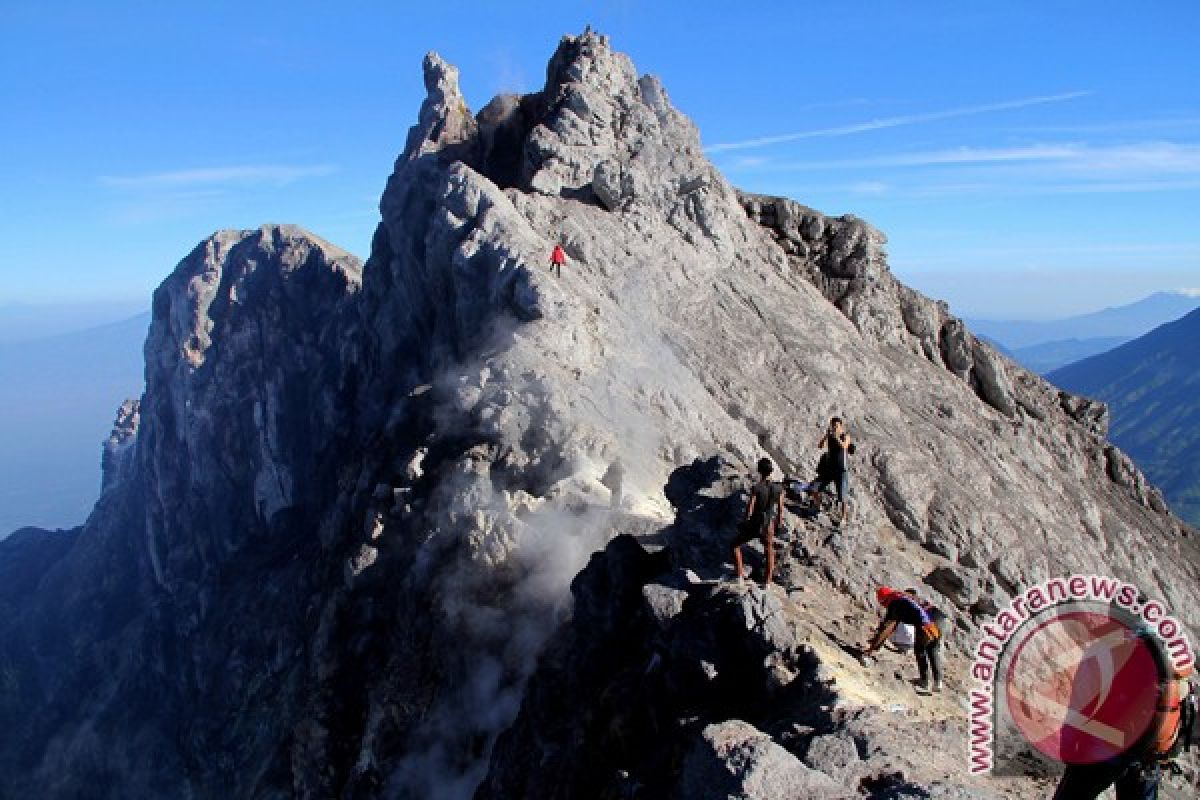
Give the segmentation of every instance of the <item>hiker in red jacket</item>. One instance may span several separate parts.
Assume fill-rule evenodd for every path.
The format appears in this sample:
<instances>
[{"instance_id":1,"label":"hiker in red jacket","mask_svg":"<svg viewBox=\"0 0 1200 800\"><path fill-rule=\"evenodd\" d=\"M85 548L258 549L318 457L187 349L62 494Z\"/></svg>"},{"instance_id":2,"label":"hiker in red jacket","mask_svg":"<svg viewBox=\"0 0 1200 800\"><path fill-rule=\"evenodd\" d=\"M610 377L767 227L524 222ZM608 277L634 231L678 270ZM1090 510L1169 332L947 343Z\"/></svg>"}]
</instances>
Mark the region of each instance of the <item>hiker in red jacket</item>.
<instances>
[{"instance_id":1,"label":"hiker in red jacket","mask_svg":"<svg viewBox=\"0 0 1200 800\"><path fill-rule=\"evenodd\" d=\"M552 252L550 259L550 267L552 274L557 269L557 277L561 277L561 267L566 261L566 257L565 252L560 244L556 244Z\"/></svg>"},{"instance_id":2,"label":"hiker in red jacket","mask_svg":"<svg viewBox=\"0 0 1200 800\"><path fill-rule=\"evenodd\" d=\"M890 587L880 586L876 593L877 601L887 612L862 653L866 657L883 646L900 623L913 625L915 633L914 653L918 664L919 678L916 684L920 690L938 692L941 688L942 666L940 629L917 599Z\"/></svg>"}]
</instances>

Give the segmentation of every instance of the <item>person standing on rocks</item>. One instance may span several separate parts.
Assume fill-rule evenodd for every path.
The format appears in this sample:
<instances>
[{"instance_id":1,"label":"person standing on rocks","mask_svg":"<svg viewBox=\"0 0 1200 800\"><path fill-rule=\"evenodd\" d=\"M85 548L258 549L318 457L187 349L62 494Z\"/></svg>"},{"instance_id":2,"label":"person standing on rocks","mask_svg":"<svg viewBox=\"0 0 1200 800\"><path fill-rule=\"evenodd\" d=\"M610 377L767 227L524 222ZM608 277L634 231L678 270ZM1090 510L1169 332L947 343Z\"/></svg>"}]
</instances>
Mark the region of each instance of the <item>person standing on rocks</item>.
<instances>
[{"instance_id":1,"label":"person standing on rocks","mask_svg":"<svg viewBox=\"0 0 1200 800\"><path fill-rule=\"evenodd\" d=\"M845 524L848 519L848 508L847 499L849 488L849 479L848 456L854 452L855 446L840 417L833 417L817 448L826 450L819 463L817 479L809 487L810 503L815 506L820 493L832 482L836 487L839 509L838 524Z\"/></svg>"},{"instance_id":2,"label":"person standing on rocks","mask_svg":"<svg viewBox=\"0 0 1200 800\"><path fill-rule=\"evenodd\" d=\"M553 274L557 271L557 277L561 277L561 270L566 261L566 254L561 244L555 244L550 257L550 269Z\"/></svg>"},{"instance_id":3,"label":"person standing on rocks","mask_svg":"<svg viewBox=\"0 0 1200 800\"><path fill-rule=\"evenodd\" d=\"M885 615L863 652L865 657L881 648L899 624L913 625L915 632L914 652L919 672L917 687L922 690L940 691L942 675L941 632L915 597L890 587L880 586L876 594L878 603L885 608Z\"/></svg>"},{"instance_id":4,"label":"person standing on rocks","mask_svg":"<svg viewBox=\"0 0 1200 800\"><path fill-rule=\"evenodd\" d=\"M773 543L776 526L784 515L783 492L782 486L769 480L775 464L768 458L764 457L756 464L760 479L752 488L745 519L738 525L737 534L732 547L736 572L740 582L744 577L744 566L740 546L758 538L763 544L766 561L766 570L763 583L764 588L772 582L774 567L774 556Z\"/></svg>"}]
</instances>

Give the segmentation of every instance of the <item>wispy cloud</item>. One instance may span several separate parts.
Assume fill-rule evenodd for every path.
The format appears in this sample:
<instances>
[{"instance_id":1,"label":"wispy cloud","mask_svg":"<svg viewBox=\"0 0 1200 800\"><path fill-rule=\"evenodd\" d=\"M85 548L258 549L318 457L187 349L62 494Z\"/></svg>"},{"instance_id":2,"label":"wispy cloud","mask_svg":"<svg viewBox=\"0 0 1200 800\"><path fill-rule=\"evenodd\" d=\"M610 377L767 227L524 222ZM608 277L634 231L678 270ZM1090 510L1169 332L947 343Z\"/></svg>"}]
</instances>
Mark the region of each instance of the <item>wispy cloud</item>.
<instances>
[{"instance_id":1,"label":"wispy cloud","mask_svg":"<svg viewBox=\"0 0 1200 800\"><path fill-rule=\"evenodd\" d=\"M187 169L128 176L100 176L100 183L109 187L125 189L176 189L192 187L218 187L228 185L251 185L258 184L285 185L307 178L326 176L336 172L336 166L328 164L310 165L245 165Z\"/></svg>"},{"instance_id":2,"label":"wispy cloud","mask_svg":"<svg viewBox=\"0 0 1200 800\"><path fill-rule=\"evenodd\" d=\"M844 159L829 159L818 161L782 161L766 159L740 160L734 166L742 168L760 167L775 170L842 170L884 167L910 167L999 163L1067 159L1077 154L1078 149L1069 145L1038 145L1018 147L996 148L963 147L938 150Z\"/></svg>"},{"instance_id":3,"label":"wispy cloud","mask_svg":"<svg viewBox=\"0 0 1200 800\"><path fill-rule=\"evenodd\" d=\"M1193 192L1200 189L1200 179L1121 180L1074 180L1040 181L1032 179L1020 180L1011 178L995 180L891 184L877 183L878 189L870 194L898 200L941 200L963 197L985 197L991 199L1002 197L1029 197L1040 196ZM819 192L830 195L865 194L861 189L864 184L840 184L824 186L809 185L804 188L807 193Z\"/></svg>"},{"instance_id":4,"label":"wispy cloud","mask_svg":"<svg viewBox=\"0 0 1200 800\"><path fill-rule=\"evenodd\" d=\"M743 158L737 161L734 168L807 171L814 170L842 170L899 167L926 167L1018 164L1022 162L1056 162L1066 167L1089 172L1103 171L1107 172L1128 171L1181 174L1200 171L1200 145L1188 143L1160 142L1146 142L1134 144L1106 146L1092 146L1084 144L1041 144L1013 147L963 147L857 158L790 162L766 159Z\"/></svg>"},{"instance_id":5,"label":"wispy cloud","mask_svg":"<svg viewBox=\"0 0 1200 800\"><path fill-rule=\"evenodd\" d=\"M1194 116L1134 119L1095 122L1084 122L1055 125L1038 125L1003 128L1003 130L1037 134L1057 134L1078 135L1111 133L1116 134L1150 131L1165 131L1192 130L1200 128L1200 117Z\"/></svg>"},{"instance_id":6,"label":"wispy cloud","mask_svg":"<svg viewBox=\"0 0 1200 800\"><path fill-rule=\"evenodd\" d=\"M706 148L707 153L715 153L749 149L811 138L841 136L883 129L1024 108L1039 105L1066 101L1089 95L1088 90L1032 97L987 104L961 107L939 111L889 117L841 126L752 138L740 141L714 144Z\"/></svg>"},{"instance_id":7,"label":"wispy cloud","mask_svg":"<svg viewBox=\"0 0 1200 800\"><path fill-rule=\"evenodd\" d=\"M851 192L861 195L881 195L887 193L890 188L888 184L878 181L864 181L853 184L849 187Z\"/></svg>"},{"instance_id":8,"label":"wispy cloud","mask_svg":"<svg viewBox=\"0 0 1200 800\"><path fill-rule=\"evenodd\" d=\"M896 199L938 199L975 196L1004 197L1192 192L1200 188L1200 143L1150 142L1124 145L1051 144L994 148L964 148L809 162L769 162L757 168L746 167L747 174L752 171L773 176L771 186L749 186L757 191L788 192L774 177L784 173L828 174L839 170L854 176L830 183L806 181L802 191L836 196L868 194Z\"/></svg>"},{"instance_id":9,"label":"wispy cloud","mask_svg":"<svg viewBox=\"0 0 1200 800\"><path fill-rule=\"evenodd\" d=\"M1093 194L1123 194L1181 192L1191 192L1200 189L1200 180L1119 180L1115 181L1093 181L1014 185L980 184L963 191L955 187L931 187L923 196L947 196L967 193L1014 196Z\"/></svg>"},{"instance_id":10,"label":"wispy cloud","mask_svg":"<svg viewBox=\"0 0 1200 800\"><path fill-rule=\"evenodd\" d=\"M498 47L491 50L487 57L491 67L491 88L494 94L521 94L529 91L531 86L529 77L523 65L512 49L505 47Z\"/></svg>"}]
</instances>

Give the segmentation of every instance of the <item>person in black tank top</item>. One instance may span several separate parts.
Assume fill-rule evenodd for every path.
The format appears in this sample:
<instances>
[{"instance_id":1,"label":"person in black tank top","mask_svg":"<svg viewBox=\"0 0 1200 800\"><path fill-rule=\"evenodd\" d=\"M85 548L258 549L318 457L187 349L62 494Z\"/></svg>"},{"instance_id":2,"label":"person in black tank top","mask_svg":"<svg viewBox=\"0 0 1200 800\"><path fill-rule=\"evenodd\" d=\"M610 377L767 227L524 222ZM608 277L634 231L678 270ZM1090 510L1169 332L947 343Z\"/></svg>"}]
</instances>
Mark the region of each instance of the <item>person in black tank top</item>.
<instances>
[{"instance_id":1,"label":"person in black tank top","mask_svg":"<svg viewBox=\"0 0 1200 800\"><path fill-rule=\"evenodd\" d=\"M817 479L810 485L810 502L815 503L820 492L832 482L836 487L839 507L839 524L844 524L848 518L848 510L847 499L849 487L849 475L848 456L854 452L854 444L840 417L835 417L830 420L829 426L817 447L826 451L819 464Z\"/></svg>"},{"instance_id":2,"label":"person in black tank top","mask_svg":"<svg viewBox=\"0 0 1200 800\"><path fill-rule=\"evenodd\" d=\"M782 486L768 480L775 467L769 458L762 458L756 466L761 478L752 488L745 518L737 526L737 535L732 546L735 567L739 582L744 578L744 567L740 546L755 539L762 540L766 561L766 569L763 586L767 586L772 580L774 568L773 538L776 527L784 512Z\"/></svg>"}]
</instances>

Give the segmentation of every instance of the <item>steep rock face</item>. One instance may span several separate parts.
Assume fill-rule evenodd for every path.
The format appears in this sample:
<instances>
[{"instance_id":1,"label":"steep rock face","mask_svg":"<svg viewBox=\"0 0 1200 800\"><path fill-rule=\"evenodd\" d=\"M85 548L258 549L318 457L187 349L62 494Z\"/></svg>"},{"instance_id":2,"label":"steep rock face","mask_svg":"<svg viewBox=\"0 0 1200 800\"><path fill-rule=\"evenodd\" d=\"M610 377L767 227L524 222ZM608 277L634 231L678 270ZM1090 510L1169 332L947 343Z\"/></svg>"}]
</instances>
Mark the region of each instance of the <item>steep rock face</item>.
<instances>
[{"instance_id":1,"label":"steep rock face","mask_svg":"<svg viewBox=\"0 0 1200 800\"><path fill-rule=\"evenodd\" d=\"M238 771L243 789L254 786L274 768L282 724L295 712L287 695L294 657L306 648L305 589L324 570L311 545L314 523L305 516L322 505L336 428L346 411L336 406L336 339L330 340L342 307L356 293L361 265L351 256L292 226L265 226L257 231L221 232L198 246L158 289L147 344L147 391L141 401L123 404L104 452L104 493L73 546L39 577L37 592L0 626L7 666L22 686L27 705L39 713L15 717L10 726L21 746L2 750L6 791L14 796L210 796L229 771Z\"/></svg>"},{"instance_id":2,"label":"steep rock face","mask_svg":"<svg viewBox=\"0 0 1200 800\"><path fill-rule=\"evenodd\" d=\"M841 597L847 615L880 577L944 590L965 633L1020 584L1065 571L1094 570L1131 578L1196 625L1196 562L1177 520L1147 502L1094 430L1102 414L1000 361L932 303L895 284L835 308L827 293L884 265L878 236L862 225L800 222L814 246L802 258L746 214L735 191L703 156L694 126L603 37L590 33L562 39L538 94L498 98L472 118L450 66L432 54L424 63L428 95L380 200L381 220L362 274L351 257L291 227L215 235L187 257L156 294L136 437L84 530L0 629L1 651L29 691L0 707L20 746L0 749L0 793L93 796L418 797L519 796L590 796L572 769L624 790L659 763L664 790L685 792L684 762L724 771L739 791L768 791L758 763L784 763L789 779L824 782L839 770L809 734L876 736L853 771L861 791L906 784L886 763L903 746L879 732L880 694L829 692L830 673L856 674L819 636L803 597L738 594L718 585L741 470L765 451L792 472L809 472L823 421L840 412L863 443L855 465L854 526L834 536L814 525L780 567L791 588ZM630 732L650 730L645 719L622 722L626 688L655 721L700 717L629 764ZM674 642L671 676L689 692L648 697L629 688L664 637ZM720 453L731 465L721 480L681 489L678 469ZM593 691L591 727L576 738L572 687ZM728 703L727 676L743 675L754 686L748 707ZM543 267L556 241L570 256L560 280ZM625 533L577 581L573 613L568 585L616 533ZM860 704L837 721L812 698ZM788 698L775 718L762 709L777 689ZM832 266L827 280L808 271L811 257ZM807 713L812 731L787 729ZM906 777L933 779L906 762Z\"/></svg>"},{"instance_id":3,"label":"steep rock face","mask_svg":"<svg viewBox=\"0 0 1200 800\"><path fill-rule=\"evenodd\" d=\"M1037 420L1062 410L1078 421L1090 423L1090 428L1102 438L1107 432L1107 413L1102 404L1064 392L1048 392L1046 383L998 353L990 344L972 335L960 320L950 315L946 304L929 299L898 282L887 267L884 234L851 215L833 219L787 198L739 193L739 200L749 216L770 231L788 255L790 265L814 284L862 333L879 342L905 348L940 365L969 384L983 400L1009 418L1020 412Z\"/></svg>"},{"instance_id":4,"label":"steep rock face","mask_svg":"<svg viewBox=\"0 0 1200 800\"><path fill-rule=\"evenodd\" d=\"M346 410L338 406L340 318L361 281L361 266L354 257L292 226L266 226L256 231L220 232L197 247L155 293L151 326L146 340L147 390L139 409L143 420L137 451L146 486L146 543L156 579L170 591L176 581L201 580L249 542L285 537L295 520L313 512L329 495L323 485L336 432Z\"/></svg>"}]
</instances>

